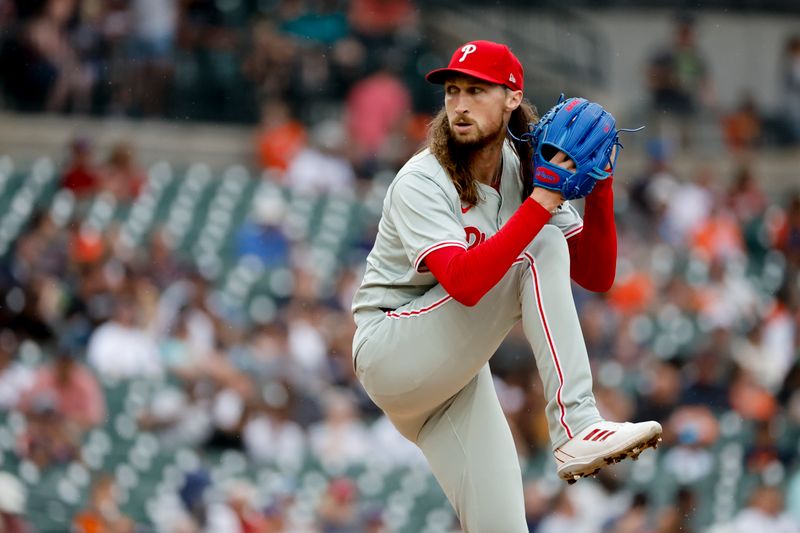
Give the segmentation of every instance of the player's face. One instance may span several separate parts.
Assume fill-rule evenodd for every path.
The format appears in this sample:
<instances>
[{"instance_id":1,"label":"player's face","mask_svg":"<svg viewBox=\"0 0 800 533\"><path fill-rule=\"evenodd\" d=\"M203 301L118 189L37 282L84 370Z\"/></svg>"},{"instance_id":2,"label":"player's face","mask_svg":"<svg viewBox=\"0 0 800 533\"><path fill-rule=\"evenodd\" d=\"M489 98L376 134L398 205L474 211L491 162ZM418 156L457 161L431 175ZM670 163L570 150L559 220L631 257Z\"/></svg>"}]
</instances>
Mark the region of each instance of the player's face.
<instances>
[{"instance_id":1,"label":"player's face","mask_svg":"<svg viewBox=\"0 0 800 533\"><path fill-rule=\"evenodd\" d=\"M518 105L521 98L521 91L510 91L500 85L485 82L469 76L453 76L444 83L445 95L445 106L452 139L461 144L479 146L487 144L493 140L505 137L505 126L512 110Z\"/></svg>"}]
</instances>

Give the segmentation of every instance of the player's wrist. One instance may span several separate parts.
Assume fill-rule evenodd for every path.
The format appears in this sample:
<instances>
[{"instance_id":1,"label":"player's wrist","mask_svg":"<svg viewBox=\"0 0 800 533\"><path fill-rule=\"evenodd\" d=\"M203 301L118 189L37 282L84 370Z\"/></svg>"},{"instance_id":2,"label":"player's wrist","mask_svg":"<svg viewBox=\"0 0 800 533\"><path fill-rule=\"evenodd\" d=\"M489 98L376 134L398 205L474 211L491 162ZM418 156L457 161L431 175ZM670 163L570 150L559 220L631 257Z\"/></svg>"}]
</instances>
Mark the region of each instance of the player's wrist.
<instances>
[{"instance_id":1,"label":"player's wrist","mask_svg":"<svg viewBox=\"0 0 800 533\"><path fill-rule=\"evenodd\" d=\"M540 187L535 187L531 193L530 198L539 204L550 213L553 214L564 201L561 193Z\"/></svg>"}]
</instances>

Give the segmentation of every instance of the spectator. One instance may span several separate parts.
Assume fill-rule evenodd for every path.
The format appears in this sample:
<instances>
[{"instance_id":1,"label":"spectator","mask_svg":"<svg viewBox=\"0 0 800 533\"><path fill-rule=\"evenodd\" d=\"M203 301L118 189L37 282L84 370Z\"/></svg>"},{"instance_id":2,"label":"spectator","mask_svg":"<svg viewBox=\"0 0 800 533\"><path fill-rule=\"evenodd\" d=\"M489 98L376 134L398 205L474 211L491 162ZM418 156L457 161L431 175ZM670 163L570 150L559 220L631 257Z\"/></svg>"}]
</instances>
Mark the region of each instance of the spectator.
<instances>
[{"instance_id":1,"label":"spectator","mask_svg":"<svg viewBox=\"0 0 800 533\"><path fill-rule=\"evenodd\" d=\"M135 523L120 510L114 478L108 474L102 474L92 485L91 494L88 506L77 514L73 521L73 526L82 533L134 533Z\"/></svg>"},{"instance_id":2,"label":"spectator","mask_svg":"<svg viewBox=\"0 0 800 533\"><path fill-rule=\"evenodd\" d=\"M730 385L729 391L731 407L744 419L765 422L775 416L778 406L775 397L759 383L753 374L745 370L739 370Z\"/></svg>"},{"instance_id":3,"label":"spectator","mask_svg":"<svg viewBox=\"0 0 800 533\"><path fill-rule=\"evenodd\" d=\"M758 319L760 301L756 292L751 285L736 269L736 262L720 257L716 257L709 262L708 269L708 278L702 287L697 288L694 297L694 305L700 318L706 323L722 330L727 330L743 322L750 323Z\"/></svg>"},{"instance_id":4,"label":"spectator","mask_svg":"<svg viewBox=\"0 0 800 533\"><path fill-rule=\"evenodd\" d=\"M358 493L357 488L353 482L346 478L338 478L331 481L321 500L318 513L321 533L357 533L363 531L360 523L358 509Z\"/></svg>"},{"instance_id":5,"label":"spectator","mask_svg":"<svg viewBox=\"0 0 800 533\"><path fill-rule=\"evenodd\" d=\"M97 192L99 184L99 176L92 160L92 148L90 142L83 138L76 138L71 145L71 158L64 173L61 183L62 188L70 190L79 199L89 197L93 195Z\"/></svg>"},{"instance_id":6,"label":"spectator","mask_svg":"<svg viewBox=\"0 0 800 533\"><path fill-rule=\"evenodd\" d=\"M788 311L787 303L776 299L765 318L756 322L748 334L738 339L734 346L733 357L742 369L752 374L759 384L774 393L778 391L788 374L796 359L793 341L796 337L795 325Z\"/></svg>"},{"instance_id":7,"label":"spectator","mask_svg":"<svg viewBox=\"0 0 800 533\"><path fill-rule=\"evenodd\" d=\"M346 123L349 140L352 144L353 156L356 166L361 169L378 161L393 160L392 155L391 137L402 130L411 109L411 97L408 89L398 77L389 70L382 70L358 82L351 90L347 98L346 109Z\"/></svg>"},{"instance_id":8,"label":"spectator","mask_svg":"<svg viewBox=\"0 0 800 533\"><path fill-rule=\"evenodd\" d=\"M134 109L145 116L163 115L166 108L167 90L170 84L173 72L172 51L176 32L178 9L176 0L133 0L130 4L132 28L130 56L132 60L131 85L135 96L133 103Z\"/></svg>"},{"instance_id":9,"label":"spectator","mask_svg":"<svg viewBox=\"0 0 800 533\"><path fill-rule=\"evenodd\" d=\"M210 438L213 428L210 411L210 403L202 394L201 389L196 382L188 380L182 383L182 388L170 386L161 387L154 394L146 406L137 413L137 424L142 431L151 432L158 438L162 446L167 449L175 449L185 446L199 446Z\"/></svg>"},{"instance_id":10,"label":"spectator","mask_svg":"<svg viewBox=\"0 0 800 533\"><path fill-rule=\"evenodd\" d=\"M378 38L382 37L389 38L395 34L401 32L405 27L413 25L416 21L417 13L414 3L410 0L391 1L379 0L355 0L350 3L348 18L353 28L362 38Z\"/></svg>"},{"instance_id":11,"label":"spectator","mask_svg":"<svg viewBox=\"0 0 800 533\"><path fill-rule=\"evenodd\" d=\"M312 132L312 145L300 151L294 159L287 170L285 180L288 186L298 193L321 194L325 193L342 195L346 195L353 192L355 183L355 174L351 165L345 156L347 145L347 137L342 125L335 121L327 121L318 125Z\"/></svg>"},{"instance_id":12,"label":"spectator","mask_svg":"<svg viewBox=\"0 0 800 533\"><path fill-rule=\"evenodd\" d=\"M23 393L34 383L34 372L29 368L16 360L17 344L16 336L12 330L4 329L0 331L0 411L7 411L16 407Z\"/></svg>"},{"instance_id":13,"label":"spectator","mask_svg":"<svg viewBox=\"0 0 800 533\"><path fill-rule=\"evenodd\" d=\"M685 148L689 146L692 126L688 121L692 116L711 107L715 99L707 62L696 43L695 21L691 15L681 14L675 20L672 44L658 51L650 60L647 70L647 86L650 92L651 104L655 113L653 117L662 130L671 126L661 118L677 119L680 130L679 138L681 145ZM665 136L663 131L660 136Z\"/></svg>"},{"instance_id":14,"label":"spectator","mask_svg":"<svg viewBox=\"0 0 800 533\"><path fill-rule=\"evenodd\" d=\"M100 187L102 191L109 192L119 202L130 202L138 196L145 182L145 173L136 163L132 147L123 141L113 146L106 163L102 170L102 177Z\"/></svg>"},{"instance_id":15,"label":"spectator","mask_svg":"<svg viewBox=\"0 0 800 533\"><path fill-rule=\"evenodd\" d=\"M768 200L762 189L760 182L761 181L751 167L744 165L737 169L734 179L729 188L727 202L729 207L733 212L740 223L744 226L748 225L763 214L768 205Z\"/></svg>"},{"instance_id":16,"label":"spectator","mask_svg":"<svg viewBox=\"0 0 800 533\"><path fill-rule=\"evenodd\" d=\"M726 116L723 120L723 128L725 139L730 150L735 153L751 151L759 145L762 137L762 120L754 96L750 93L746 93L742 98L736 110Z\"/></svg>"},{"instance_id":17,"label":"spectator","mask_svg":"<svg viewBox=\"0 0 800 533\"><path fill-rule=\"evenodd\" d=\"M664 219L665 228L667 232L665 236L672 245L681 245L709 218L714 205L716 193L714 188L715 177L711 168L700 168L695 174L694 179L690 182L681 184L675 187L669 197Z\"/></svg>"},{"instance_id":18,"label":"spectator","mask_svg":"<svg viewBox=\"0 0 800 533\"><path fill-rule=\"evenodd\" d=\"M629 509L620 516L613 519L608 531L612 533L644 533L652 530L648 527L648 504L646 496L641 493L634 495L633 501Z\"/></svg>"},{"instance_id":19,"label":"spectator","mask_svg":"<svg viewBox=\"0 0 800 533\"><path fill-rule=\"evenodd\" d=\"M201 347L193 344L190 337L189 328L190 313L189 309L185 308L178 312L170 334L160 340L159 345L161 360L166 367L178 376L187 377L192 376L202 364L203 359L211 354L212 346L205 346Z\"/></svg>"},{"instance_id":20,"label":"spectator","mask_svg":"<svg viewBox=\"0 0 800 533\"><path fill-rule=\"evenodd\" d=\"M796 143L800 143L800 35L795 35L788 40L786 44L782 64L782 69L784 92L782 99L783 104L782 109L785 109L786 113L785 118L788 123L791 139Z\"/></svg>"},{"instance_id":21,"label":"spectator","mask_svg":"<svg viewBox=\"0 0 800 533\"><path fill-rule=\"evenodd\" d=\"M104 397L97 380L88 368L79 361L78 347L63 345L58 349L52 362L39 368L36 372L32 386L23 395L20 401L20 407L25 412L54 413L70 426L76 427L81 431L87 430L101 423L106 418L106 411Z\"/></svg>"},{"instance_id":22,"label":"spectator","mask_svg":"<svg viewBox=\"0 0 800 533\"><path fill-rule=\"evenodd\" d=\"M41 468L54 464L63 464L79 458L79 446L86 431L102 422L106 415L104 398L98 383L89 370L76 360L77 354L75 347L61 346L57 352L53 362L40 368L36 373L33 384L22 396L19 407L27 415L27 428L19 443L19 453L28 458Z\"/></svg>"},{"instance_id":23,"label":"spectator","mask_svg":"<svg viewBox=\"0 0 800 533\"><path fill-rule=\"evenodd\" d=\"M306 279L297 279L294 300L288 304L286 312L288 331L288 347L290 355L298 366L306 371L315 378L321 377L325 371L327 351L326 342L322 332L318 326L325 310L317 303L318 297L309 298L309 294L316 290L316 286L306 289L308 292L305 297L301 296L303 289L300 285L306 283L310 285L315 283L308 274Z\"/></svg>"},{"instance_id":24,"label":"spectator","mask_svg":"<svg viewBox=\"0 0 800 533\"><path fill-rule=\"evenodd\" d=\"M564 531L568 531L584 533L589 533L590 529L581 524L582 520L569 494L565 491L561 491L555 498L551 506L551 511L540 523L537 529L537 533L559 533Z\"/></svg>"},{"instance_id":25,"label":"spectator","mask_svg":"<svg viewBox=\"0 0 800 533\"><path fill-rule=\"evenodd\" d=\"M306 131L302 124L291 116L288 105L281 100L269 99L262 106L261 122L256 137L256 149L261 168L276 172L278 177L282 178L283 173L287 170L296 156L302 149L306 141Z\"/></svg>"},{"instance_id":26,"label":"spectator","mask_svg":"<svg viewBox=\"0 0 800 533\"><path fill-rule=\"evenodd\" d=\"M665 508L659 515L655 531L658 533L693 533L696 531L692 526L692 512L697 506L697 499L692 491L685 488L681 488L676 495L676 505Z\"/></svg>"},{"instance_id":27,"label":"spectator","mask_svg":"<svg viewBox=\"0 0 800 533\"><path fill-rule=\"evenodd\" d=\"M733 522L733 533L751 533L757 531L768 531L772 533L800 533L800 527L784 510L783 496L777 488L773 487L762 486L757 488L751 496L749 505L737 514Z\"/></svg>"},{"instance_id":28,"label":"spectator","mask_svg":"<svg viewBox=\"0 0 800 533\"><path fill-rule=\"evenodd\" d=\"M266 129L274 127L278 121L272 118L280 115L270 107L273 102L287 102L292 98L291 91L298 54L299 43L280 32L268 18L256 16L252 21L249 38L250 44L248 54L244 57L242 70L245 76L253 85L259 98L263 98L266 109L262 109L262 123ZM286 131L287 137L291 138L290 133L298 133Z\"/></svg>"},{"instance_id":29,"label":"spectator","mask_svg":"<svg viewBox=\"0 0 800 533\"><path fill-rule=\"evenodd\" d=\"M144 263L140 268L145 278L151 280L158 289L164 289L187 275L187 268L173 250L175 245L173 238L165 228L158 228L152 231L149 248L149 256L141 258Z\"/></svg>"},{"instance_id":30,"label":"spectator","mask_svg":"<svg viewBox=\"0 0 800 533\"><path fill-rule=\"evenodd\" d=\"M257 258L266 268L271 270L290 265L290 242L283 228L286 212L285 202L278 191L274 194L258 194L254 200L252 214L242 225L236 235L236 248L238 257L249 256Z\"/></svg>"},{"instance_id":31,"label":"spectator","mask_svg":"<svg viewBox=\"0 0 800 533\"><path fill-rule=\"evenodd\" d=\"M258 504L257 500L258 496L256 489L251 483L241 480L235 480L229 486L226 491L228 507L235 518L235 524L241 533L270 533L273 531L268 519L258 508ZM227 529L233 533L235 530Z\"/></svg>"},{"instance_id":32,"label":"spectator","mask_svg":"<svg viewBox=\"0 0 800 533\"><path fill-rule=\"evenodd\" d=\"M776 232L776 247L782 252L793 269L800 269L800 194L794 193L789 200L785 215L779 223Z\"/></svg>"},{"instance_id":33,"label":"spectator","mask_svg":"<svg viewBox=\"0 0 800 533\"><path fill-rule=\"evenodd\" d=\"M371 445L368 433L363 423L357 416L354 406L353 398L348 394L341 391L331 390L326 394L325 409L325 419L309 428L309 439L311 448L316 457L325 465L331 468L341 469L360 460L370 452Z\"/></svg>"},{"instance_id":34,"label":"spectator","mask_svg":"<svg viewBox=\"0 0 800 533\"><path fill-rule=\"evenodd\" d=\"M679 404L681 389L681 376L679 366L673 361L654 361L646 365L647 369L644 374L645 381L642 393L642 401L637 403L637 410L634 419L639 420L653 419L658 420L667 420Z\"/></svg>"},{"instance_id":35,"label":"spectator","mask_svg":"<svg viewBox=\"0 0 800 533\"><path fill-rule=\"evenodd\" d=\"M116 302L112 319L97 328L90 338L87 353L88 362L99 374L114 378L130 378L142 376L156 376L162 373L162 365L156 343L140 325L137 315L138 311L130 302L120 299Z\"/></svg>"},{"instance_id":36,"label":"spectator","mask_svg":"<svg viewBox=\"0 0 800 533\"><path fill-rule=\"evenodd\" d=\"M787 454L783 453L776 437L779 432L775 426L774 420L758 422L754 430L753 442L749 445L745 455L744 463L746 468L749 473L759 475L763 475L776 468L780 468L783 463L790 460Z\"/></svg>"},{"instance_id":37,"label":"spectator","mask_svg":"<svg viewBox=\"0 0 800 533\"><path fill-rule=\"evenodd\" d=\"M223 353L217 353L204 364L200 370L200 378L212 386L211 402L212 433L205 444L209 448L244 450L245 444L242 436L246 427L248 416L248 406L255 396L255 385L248 375L241 372L233 366Z\"/></svg>"},{"instance_id":38,"label":"spectator","mask_svg":"<svg viewBox=\"0 0 800 533\"><path fill-rule=\"evenodd\" d=\"M244 444L249 456L258 462L266 464L277 464L285 468L298 469L302 466L306 452L306 437L301 427L291 419L293 398L290 389L279 383L273 382L264 385L263 401L255 402L243 432Z\"/></svg>"},{"instance_id":39,"label":"spectator","mask_svg":"<svg viewBox=\"0 0 800 533\"><path fill-rule=\"evenodd\" d=\"M697 257L707 260L738 260L742 258L744 253L744 242L740 227L732 214L721 207L718 200L714 200L706 218L697 221L697 225L691 228L688 236L690 244Z\"/></svg>"},{"instance_id":40,"label":"spectator","mask_svg":"<svg viewBox=\"0 0 800 533\"><path fill-rule=\"evenodd\" d=\"M158 338L164 338L177 331L180 327L186 327L185 340L190 358L196 360L212 352L216 348L219 328L213 313L209 308L210 289L208 281L195 272L189 272L186 276L179 279L165 288L161 294L154 319L154 323L149 325ZM182 326L178 324L181 319L186 323Z\"/></svg>"},{"instance_id":41,"label":"spectator","mask_svg":"<svg viewBox=\"0 0 800 533\"><path fill-rule=\"evenodd\" d=\"M204 467L190 472L187 472L178 493L181 502L190 526L187 530L192 532L205 530L206 526L209 525L209 512L208 505L205 495L206 491L212 484L209 472ZM175 529L175 525L171 524L169 529Z\"/></svg>"},{"instance_id":42,"label":"spectator","mask_svg":"<svg viewBox=\"0 0 800 533\"><path fill-rule=\"evenodd\" d=\"M326 45L330 45L346 36L348 29L345 13L341 9L341 4L337 2L318 2L309 4L298 2L293 4L296 10L292 11L287 10L286 6L293 3L284 3L284 10L282 18L281 29L284 33L301 41L314 42Z\"/></svg>"}]
</instances>

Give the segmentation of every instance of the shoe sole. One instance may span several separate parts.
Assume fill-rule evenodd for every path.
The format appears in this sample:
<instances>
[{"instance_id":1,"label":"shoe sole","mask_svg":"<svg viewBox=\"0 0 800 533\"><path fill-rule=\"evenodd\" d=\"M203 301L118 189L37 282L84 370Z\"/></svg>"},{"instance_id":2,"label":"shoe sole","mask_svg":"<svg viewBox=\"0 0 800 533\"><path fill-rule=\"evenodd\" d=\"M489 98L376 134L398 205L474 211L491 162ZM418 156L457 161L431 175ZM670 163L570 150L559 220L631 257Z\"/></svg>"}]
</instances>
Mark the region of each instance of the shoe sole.
<instances>
[{"instance_id":1,"label":"shoe sole","mask_svg":"<svg viewBox=\"0 0 800 533\"><path fill-rule=\"evenodd\" d=\"M641 453L648 448L656 449L662 440L662 431L658 431L654 435L639 439L625 445L619 449L613 451L606 455L598 457L585 464L577 464L564 469L558 473L559 477L571 485L577 482L579 479L596 475L602 467L614 464L629 458L636 461Z\"/></svg>"}]
</instances>

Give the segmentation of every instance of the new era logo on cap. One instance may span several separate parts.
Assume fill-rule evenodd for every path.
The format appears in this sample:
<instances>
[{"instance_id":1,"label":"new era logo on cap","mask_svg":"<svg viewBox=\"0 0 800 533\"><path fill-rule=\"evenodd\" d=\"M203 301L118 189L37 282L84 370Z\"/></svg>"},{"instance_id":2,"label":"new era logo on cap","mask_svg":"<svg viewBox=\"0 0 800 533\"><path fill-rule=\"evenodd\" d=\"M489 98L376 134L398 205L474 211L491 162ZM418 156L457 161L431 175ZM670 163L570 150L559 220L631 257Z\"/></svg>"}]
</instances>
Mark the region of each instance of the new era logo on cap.
<instances>
[{"instance_id":1,"label":"new era logo on cap","mask_svg":"<svg viewBox=\"0 0 800 533\"><path fill-rule=\"evenodd\" d=\"M524 76L521 64L517 58L506 45L488 41L472 41L456 49L447 68L435 69L427 74L426 79L432 83L443 84L449 74L457 73L469 75L485 81L506 86L513 90L523 90L524 82Z\"/></svg>"}]
</instances>

